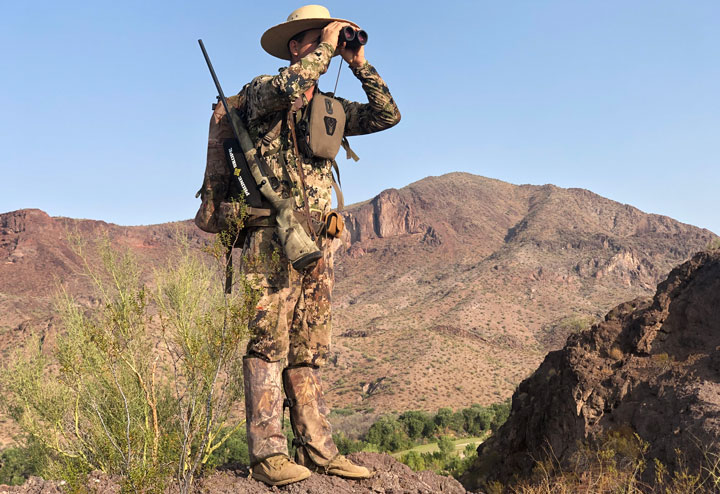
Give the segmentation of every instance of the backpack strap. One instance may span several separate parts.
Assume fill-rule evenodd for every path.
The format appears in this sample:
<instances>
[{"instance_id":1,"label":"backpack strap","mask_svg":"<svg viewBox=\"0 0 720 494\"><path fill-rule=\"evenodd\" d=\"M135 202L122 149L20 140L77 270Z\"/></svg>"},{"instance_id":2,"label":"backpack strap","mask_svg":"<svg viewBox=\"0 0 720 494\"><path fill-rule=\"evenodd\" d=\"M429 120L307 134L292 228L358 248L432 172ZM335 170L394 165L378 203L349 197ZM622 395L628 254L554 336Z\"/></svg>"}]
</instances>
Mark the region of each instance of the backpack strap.
<instances>
[{"instance_id":1,"label":"backpack strap","mask_svg":"<svg viewBox=\"0 0 720 494\"><path fill-rule=\"evenodd\" d=\"M333 159L331 161L333 169L335 173L331 172L332 180L332 186L336 194L338 204L336 210L339 212L343 211L344 207L344 198L341 189L340 177L340 173L339 168L336 161Z\"/></svg>"},{"instance_id":2,"label":"backpack strap","mask_svg":"<svg viewBox=\"0 0 720 494\"><path fill-rule=\"evenodd\" d=\"M302 101L300 97L294 104L291 112L287 112L287 120L289 128L291 132L294 147L295 157L295 162L299 177L301 182L301 186L303 195L304 211L311 236L312 239L315 240L314 229L311 222L311 217L307 195L305 175L301 160L300 154L298 149L297 138L295 128L296 107L302 106ZM298 100L301 103L298 105Z\"/></svg>"},{"instance_id":3,"label":"backpack strap","mask_svg":"<svg viewBox=\"0 0 720 494\"><path fill-rule=\"evenodd\" d=\"M341 146L343 147L346 152L346 159L350 159L352 158L356 163L359 159L359 156L352 150L349 144L348 138L344 136L341 142Z\"/></svg>"},{"instance_id":4,"label":"backpack strap","mask_svg":"<svg viewBox=\"0 0 720 494\"><path fill-rule=\"evenodd\" d=\"M275 120L271 126L269 131L264 135L260 142L260 149L261 155L265 155L270 145L280 134L282 130L283 122L285 116L285 112L281 110L277 115Z\"/></svg>"}]
</instances>

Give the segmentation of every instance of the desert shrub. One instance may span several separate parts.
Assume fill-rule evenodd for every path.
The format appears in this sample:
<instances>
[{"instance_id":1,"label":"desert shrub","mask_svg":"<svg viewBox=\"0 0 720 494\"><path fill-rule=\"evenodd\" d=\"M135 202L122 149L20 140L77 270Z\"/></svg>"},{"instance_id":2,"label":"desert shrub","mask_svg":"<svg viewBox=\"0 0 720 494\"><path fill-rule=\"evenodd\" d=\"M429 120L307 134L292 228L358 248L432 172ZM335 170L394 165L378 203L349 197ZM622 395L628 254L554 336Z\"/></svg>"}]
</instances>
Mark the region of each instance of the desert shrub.
<instances>
[{"instance_id":1,"label":"desert shrub","mask_svg":"<svg viewBox=\"0 0 720 494\"><path fill-rule=\"evenodd\" d=\"M157 284L155 298L162 329L162 339L172 364L170 379L172 384L175 419L179 426L174 429L180 433L180 454L176 457L177 477L182 492L189 492L196 471L209 461L211 455L244 426L243 420L229 428L230 412L243 395L242 354L244 350L243 342L249 334L249 325L255 315L259 292L249 279L238 273L232 273L234 281L232 294L224 290L223 275L230 271L225 254L228 247L235 244L236 238L232 230L221 234L209 252L215 263L209 263L196 256L185 246L167 269L155 273Z\"/></svg>"},{"instance_id":2,"label":"desert shrub","mask_svg":"<svg viewBox=\"0 0 720 494\"><path fill-rule=\"evenodd\" d=\"M230 429L227 428L221 431L221 435L228 435L224 443L212 452L207 463L207 467L214 468L235 464L239 464L248 465L250 461L246 432L245 427Z\"/></svg>"},{"instance_id":3,"label":"desert shrub","mask_svg":"<svg viewBox=\"0 0 720 494\"><path fill-rule=\"evenodd\" d=\"M334 432L342 433L349 438L354 439L359 439L364 438L371 426L376 422L378 417L372 409L362 411L358 411L353 413L347 414L343 412L339 413L330 412L329 418Z\"/></svg>"},{"instance_id":4,"label":"desert shrub","mask_svg":"<svg viewBox=\"0 0 720 494\"><path fill-rule=\"evenodd\" d=\"M357 440L349 438L343 433L334 433L332 437L337 447L339 452L344 455L356 452L367 450L369 443L361 440Z\"/></svg>"},{"instance_id":5,"label":"desert shrub","mask_svg":"<svg viewBox=\"0 0 720 494\"><path fill-rule=\"evenodd\" d=\"M52 473L74 485L78 483L78 478L93 469L120 474L127 480L129 489L139 489L160 484L155 477L165 477L169 470L172 435L161 427L173 416L169 390L157 380L157 360L149 330L148 293L140 281L140 273L135 261L129 254L118 254L110 248L109 240L99 246L103 270L99 272L87 265L88 273L96 287L101 306L95 311L86 311L64 288L55 302L65 330L59 337L53 354L46 357L38 340L34 340L4 368L2 383L8 411L26 433L50 452L47 467ZM56 377L51 370L55 365L58 369Z\"/></svg>"},{"instance_id":6,"label":"desert shrub","mask_svg":"<svg viewBox=\"0 0 720 494\"><path fill-rule=\"evenodd\" d=\"M46 454L42 446L36 443L31 442L25 447L14 447L3 450L0 454L0 484L15 485L22 485L30 476L39 474L43 467L44 461Z\"/></svg>"},{"instance_id":7,"label":"desert shrub","mask_svg":"<svg viewBox=\"0 0 720 494\"><path fill-rule=\"evenodd\" d=\"M409 451L401 457L400 461L415 471L419 471L426 470L425 459L423 455L415 451Z\"/></svg>"},{"instance_id":8,"label":"desert shrub","mask_svg":"<svg viewBox=\"0 0 720 494\"><path fill-rule=\"evenodd\" d=\"M257 298L254 288L241 276L236 276L236 293L226 295L223 285L224 263L223 245L216 245L209 260L183 243L167 265L154 273L155 290L148 290L136 260L130 253L116 251L106 238L99 245L100 266L91 265L83 244L76 243L76 251L85 262L86 274L95 287L96 309L81 305L62 287L55 303L65 330L58 336L56 348L44 350L39 340L32 341L4 366L0 375L3 405L32 441L47 451L44 472L67 481L72 491L91 469L122 477L124 491L161 492L174 475L182 492L188 492L196 473L242 424L228 427L229 411L242 394L242 372L239 355L240 343L246 336ZM160 322L160 336L154 329Z\"/></svg>"},{"instance_id":9,"label":"desert shrub","mask_svg":"<svg viewBox=\"0 0 720 494\"><path fill-rule=\"evenodd\" d=\"M617 493L632 494L713 494L717 492L719 483L717 474L718 458L715 454L706 455L706 464L694 472L687 468L681 451L676 451L675 468L672 472L658 460L648 461L647 454L649 444L628 430L617 430L609 433L597 444L583 444L568 462L561 464L551 451L542 459L537 461L531 478L523 480L512 486L504 487L497 482L487 487L487 492L501 493L510 492L517 494L567 494L579 492L592 492L596 494L613 494ZM656 473L652 483L643 482L643 474L649 467Z\"/></svg>"}]
</instances>

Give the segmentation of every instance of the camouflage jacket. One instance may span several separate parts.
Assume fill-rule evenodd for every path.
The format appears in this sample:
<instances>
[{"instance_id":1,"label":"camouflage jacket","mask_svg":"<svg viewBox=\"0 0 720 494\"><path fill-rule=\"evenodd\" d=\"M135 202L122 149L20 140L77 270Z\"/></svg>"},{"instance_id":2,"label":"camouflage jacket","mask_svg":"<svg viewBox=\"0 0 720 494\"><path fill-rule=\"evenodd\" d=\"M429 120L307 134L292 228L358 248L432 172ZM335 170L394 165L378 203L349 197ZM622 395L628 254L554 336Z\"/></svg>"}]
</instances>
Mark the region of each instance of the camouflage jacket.
<instances>
[{"instance_id":1,"label":"camouflage jacket","mask_svg":"<svg viewBox=\"0 0 720 494\"><path fill-rule=\"evenodd\" d=\"M302 98L303 106L298 112L298 119L309 104L304 94L327 70L334 51L330 45L322 42L316 50L294 64L280 69L277 76L262 75L257 77L244 87L245 105L243 116L251 138L256 144L272 171L283 183L286 191L294 195L298 209L304 206L297 165L301 165L305 174L306 192L311 212L325 213L331 209L332 160L320 158L308 158L296 155L288 126L284 121L292 105L298 98ZM360 68L351 68L353 73L361 82L369 103L353 102L338 98L346 113L345 136L368 134L389 128L400 120L400 113L385 83L371 65L366 62Z\"/></svg>"}]
</instances>

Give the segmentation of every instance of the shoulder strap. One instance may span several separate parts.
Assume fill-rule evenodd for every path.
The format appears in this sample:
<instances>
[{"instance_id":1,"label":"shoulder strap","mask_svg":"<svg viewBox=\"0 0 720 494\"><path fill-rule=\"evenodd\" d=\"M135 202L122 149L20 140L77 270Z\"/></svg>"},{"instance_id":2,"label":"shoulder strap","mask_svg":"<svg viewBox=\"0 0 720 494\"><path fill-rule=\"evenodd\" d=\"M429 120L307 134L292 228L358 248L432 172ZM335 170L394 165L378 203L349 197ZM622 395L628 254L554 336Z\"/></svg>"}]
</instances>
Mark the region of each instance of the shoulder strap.
<instances>
[{"instance_id":1,"label":"shoulder strap","mask_svg":"<svg viewBox=\"0 0 720 494\"><path fill-rule=\"evenodd\" d=\"M336 210L339 212L343 211L344 207L344 198L341 190L340 175L339 168L336 161L333 159L331 161L333 169L335 173L333 175L331 171L332 179L332 185L334 190L336 194L338 204ZM337 175L337 179L335 178Z\"/></svg>"}]
</instances>

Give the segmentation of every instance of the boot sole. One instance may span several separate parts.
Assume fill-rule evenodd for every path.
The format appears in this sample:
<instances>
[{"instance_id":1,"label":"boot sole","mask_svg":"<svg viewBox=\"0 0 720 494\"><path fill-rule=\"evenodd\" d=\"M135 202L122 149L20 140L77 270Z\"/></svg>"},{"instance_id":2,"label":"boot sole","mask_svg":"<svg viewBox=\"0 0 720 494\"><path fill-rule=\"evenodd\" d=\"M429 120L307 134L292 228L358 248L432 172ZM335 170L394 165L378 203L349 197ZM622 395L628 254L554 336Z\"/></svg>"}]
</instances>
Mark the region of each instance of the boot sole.
<instances>
[{"instance_id":1,"label":"boot sole","mask_svg":"<svg viewBox=\"0 0 720 494\"><path fill-rule=\"evenodd\" d=\"M274 481L266 477L261 474L256 474L254 471L252 474L252 478L263 482L269 485L274 486L281 486L300 481L307 479L311 476L311 472L308 472L307 475L301 476L294 478L277 481Z\"/></svg>"}]
</instances>

